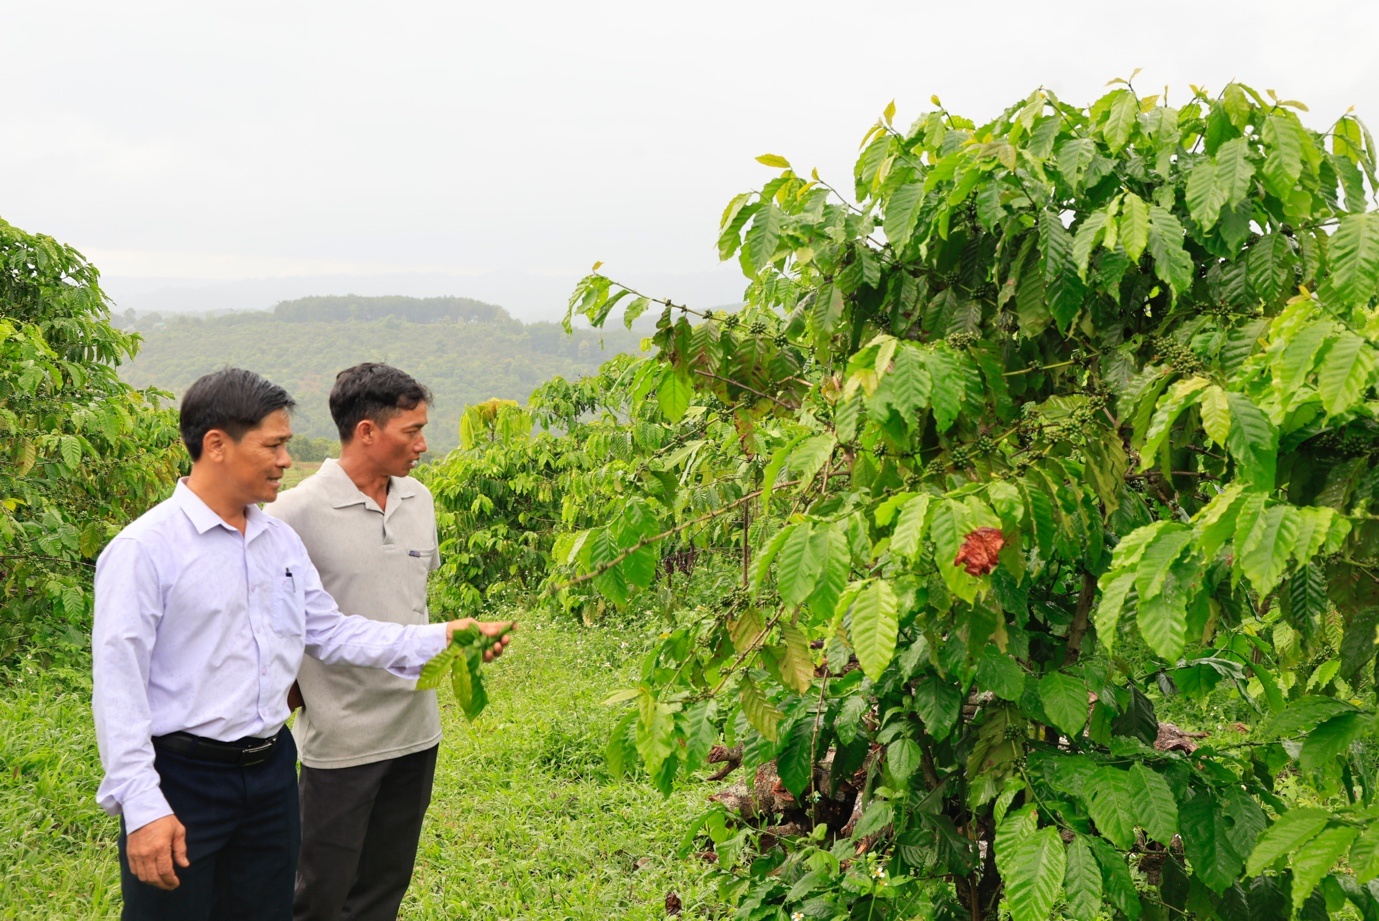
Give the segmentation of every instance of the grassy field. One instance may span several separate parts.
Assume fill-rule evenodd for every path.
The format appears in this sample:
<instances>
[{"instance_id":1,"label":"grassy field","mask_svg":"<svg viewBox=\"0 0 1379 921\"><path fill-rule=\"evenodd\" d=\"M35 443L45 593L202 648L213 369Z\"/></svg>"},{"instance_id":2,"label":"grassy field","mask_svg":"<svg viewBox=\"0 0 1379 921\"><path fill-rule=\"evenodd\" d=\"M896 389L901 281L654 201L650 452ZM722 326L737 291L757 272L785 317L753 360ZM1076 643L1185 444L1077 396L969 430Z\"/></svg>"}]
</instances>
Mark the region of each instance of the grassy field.
<instances>
[{"instance_id":1,"label":"grassy field","mask_svg":"<svg viewBox=\"0 0 1379 921\"><path fill-rule=\"evenodd\" d=\"M302 462L294 460L293 465L284 472L281 489L285 490L294 487L307 477L315 473L321 466L321 462Z\"/></svg>"},{"instance_id":2,"label":"grassy field","mask_svg":"<svg viewBox=\"0 0 1379 921\"><path fill-rule=\"evenodd\" d=\"M682 897L685 920L716 915L704 863L673 856L686 820L701 811L708 788L687 786L667 800L641 782L608 778L601 751L614 715L600 704L605 695L630 681L643 640L633 632L533 622L524 624L507 657L489 667L491 706L473 727L442 697L445 729L433 802L423 834L417 872L401 915L409 919L660 919L669 890ZM120 899L115 844L117 824L94 805L94 793L100 777L89 708L89 681L82 671L43 673L36 669L19 673L0 699L0 919L90 919L118 917Z\"/></svg>"}]
</instances>

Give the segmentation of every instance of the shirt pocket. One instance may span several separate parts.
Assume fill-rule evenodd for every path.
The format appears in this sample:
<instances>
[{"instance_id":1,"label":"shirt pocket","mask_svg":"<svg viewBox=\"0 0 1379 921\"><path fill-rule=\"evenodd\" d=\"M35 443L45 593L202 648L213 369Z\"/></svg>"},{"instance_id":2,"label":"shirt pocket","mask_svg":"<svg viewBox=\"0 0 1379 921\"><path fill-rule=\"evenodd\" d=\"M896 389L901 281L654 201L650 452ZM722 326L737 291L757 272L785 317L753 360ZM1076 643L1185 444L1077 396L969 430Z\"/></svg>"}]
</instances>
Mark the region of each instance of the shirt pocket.
<instances>
[{"instance_id":1,"label":"shirt pocket","mask_svg":"<svg viewBox=\"0 0 1379 921\"><path fill-rule=\"evenodd\" d=\"M305 632L305 612L304 593L293 576L284 575L276 577L271 618L271 623L273 631L282 636L303 636Z\"/></svg>"},{"instance_id":2,"label":"shirt pocket","mask_svg":"<svg viewBox=\"0 0 1379 921\"><path fill-rule=\"evenodd\" d=\"M425 613L427 602L427 582L435 549L434 545L422 544L407 549L408 588L411 596L411 606L416 613Z\"/></svg>"}]
</instances>

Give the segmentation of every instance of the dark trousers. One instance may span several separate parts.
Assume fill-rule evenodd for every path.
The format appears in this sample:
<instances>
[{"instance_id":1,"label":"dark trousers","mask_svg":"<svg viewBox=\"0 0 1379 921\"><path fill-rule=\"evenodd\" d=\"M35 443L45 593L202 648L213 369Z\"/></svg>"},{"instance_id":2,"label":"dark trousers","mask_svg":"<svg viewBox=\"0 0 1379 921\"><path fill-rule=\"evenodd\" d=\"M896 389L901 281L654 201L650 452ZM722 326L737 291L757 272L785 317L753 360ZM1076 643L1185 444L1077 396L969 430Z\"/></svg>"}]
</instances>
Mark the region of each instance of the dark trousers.
<instances>
[{"instance_id":1,"label":"dark trousers","mask_svg":"<svg viewBox=\"0 0 1379 921\"><path fill-rule=\"evenodd\" d=\"M185 826L189 868L173 866L181 885L167 892L142 882L129 870L123 819L119 845L124 921L225 921L247 919L258 921L286 921L291 918L292 895L300 838L295 746L290 732L283 731L268 761L246 768L193 759L164 749L155 749L155 764L162 792L180 822Z\"/></svg>"},{"instance_id":2,"label":"dark trousers","mask_svg":"<svg viewBox=\"0 0 1379 921\"><path fill-rule=\"evenodd\" d=\"M302 848L296 883L294 921L395 921L413 871L423 818L431 798L438 747L433 748L401 757L353 767L330 769L301 767L300 785Z\"/></svg>"}]
</instances>

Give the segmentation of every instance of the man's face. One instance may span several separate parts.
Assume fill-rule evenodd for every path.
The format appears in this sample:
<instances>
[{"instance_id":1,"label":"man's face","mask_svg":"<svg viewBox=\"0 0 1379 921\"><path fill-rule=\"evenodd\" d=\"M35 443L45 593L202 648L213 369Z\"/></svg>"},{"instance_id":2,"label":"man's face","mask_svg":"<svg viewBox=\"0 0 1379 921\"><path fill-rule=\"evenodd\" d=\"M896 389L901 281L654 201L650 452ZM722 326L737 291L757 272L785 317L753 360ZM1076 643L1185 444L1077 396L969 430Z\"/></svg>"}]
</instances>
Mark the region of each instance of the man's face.
<instances>
[{"instance_id":1,"label":"man's face","mask_svg":"<svg viewBox=\"0 0 1379 921\"><path fill-rule=\"evenodd\" d=\"M292 463L286 446L292 435L289 416L286 410L276 410L264 418L256 428L247 431L239 442L225 438L222 471L229 482L236 488L245 504L273 502L279 493L283 473Z\"/></svg>"},{"instance_id":2,"label":"man's face","mask_svg":"<svg viewBox=\"0 0 1379 921\"><path fill-rule=\"evenodd\" d=\"M391 476L403 477L407 476L428 448L423 431L428 422L427 404L423 402L410 410L400 410L381 427L375 427L371 433L372 443L364 445L372 461Z\"/></svg>"}]
</instances>

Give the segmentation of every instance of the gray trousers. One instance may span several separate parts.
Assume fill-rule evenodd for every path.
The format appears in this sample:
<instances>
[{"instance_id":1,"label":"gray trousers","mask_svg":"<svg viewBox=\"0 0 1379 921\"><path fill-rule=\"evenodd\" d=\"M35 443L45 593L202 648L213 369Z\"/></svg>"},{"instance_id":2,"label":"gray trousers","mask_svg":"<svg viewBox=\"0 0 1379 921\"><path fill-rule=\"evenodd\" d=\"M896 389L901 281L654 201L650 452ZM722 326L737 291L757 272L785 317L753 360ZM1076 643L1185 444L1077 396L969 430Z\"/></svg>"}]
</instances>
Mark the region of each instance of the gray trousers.
<instances>
[{"instance_id":1,"label":"gray trousers","mask_svg":"<svg viewBox=\"0 0 1379 921\"><path fill-rule=\"evenodd\" d=\"M431 797L438 750L437 746L411 755L348 768L320 769L302 765L299 779L302 841L295 888L294 921L395 921L412 874L423 818Z\"/></svg>"}]
</instances>

